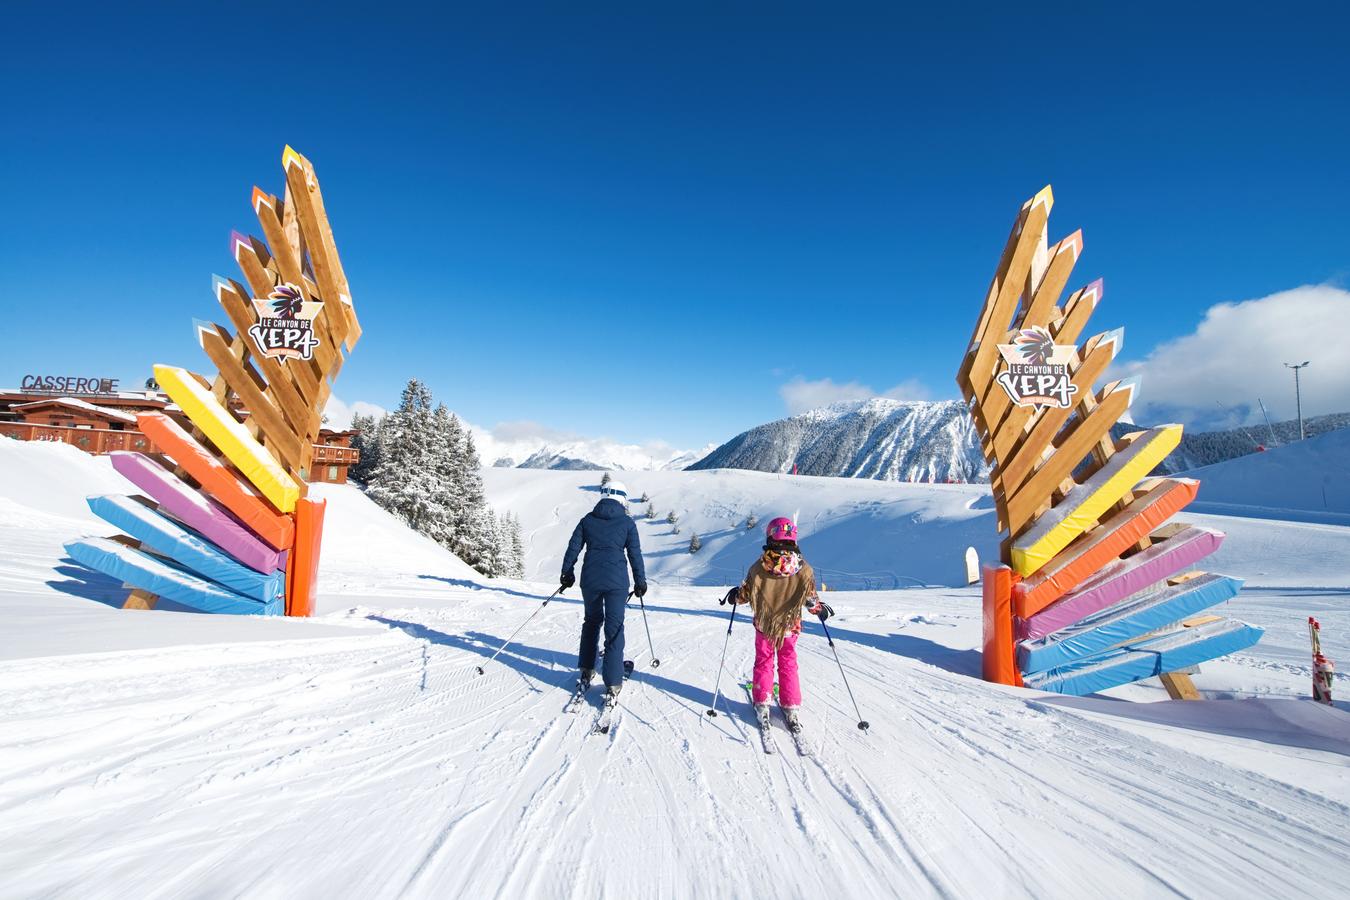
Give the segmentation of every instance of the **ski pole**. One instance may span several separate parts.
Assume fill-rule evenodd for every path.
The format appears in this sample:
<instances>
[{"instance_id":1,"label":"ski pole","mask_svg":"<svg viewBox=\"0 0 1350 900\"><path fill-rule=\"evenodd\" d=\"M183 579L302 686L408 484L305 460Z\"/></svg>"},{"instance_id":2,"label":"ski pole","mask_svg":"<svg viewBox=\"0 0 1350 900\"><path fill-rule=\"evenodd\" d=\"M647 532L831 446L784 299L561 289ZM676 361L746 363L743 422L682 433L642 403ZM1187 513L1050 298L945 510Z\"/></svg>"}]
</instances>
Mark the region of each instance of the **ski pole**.
<instances>
[{"instance_id":1,"label":"ski pole","mask_svg":"<svg viewBox=\"0 0 1350 900\"><path fill-rule=\"evenodd\" d=\"M660 664L660 660L655 655L649 626L645 609L645 603L641 595L637 595L640 602L640 607L649 644L649 653L653 656L651 664L653 668L658 668ZM630 593L630 598L636 594Z\"/></svg>"},{"instance_id":2,"label":"ski pole","mask_svg":"<svg viewBox=\"0 0 1350 900\"><path fill-rule=\"evenodd\" d=\"M506 648L534 617L546 607L552 599L558 595L564 588L560 587L547 597L543 602L515 631L487 661L484 665L495 660L498 655ZM476 667L478 675L483 675L484 671L483 664Z\"/></svg>"},{"instance_id":3,"label":"ski pole","mask_svg":"<svg viewBox=\"0 0 1350 900\"><path fill-rule=\"evenodd\" d=\"M733 601L731 604L732 607L723 651L715 684L714 705L705 713L711 717L716 717L717 713L716 708L720 699L720 677L722 673L729 643L732 627L734 625L737 604Z\"/></svg>"},{"instance_id":4,"label":"ski pole","mask_svg":"<svg viewBox=\"0 0 1350 900\"><path fill-rule=\"evenodd\" d=\"M844 669L838 655L836 648L824 619L818 616L818 618L840 671L847 691L854 706L859 720L857 727L862 730L867 731L870 727L870 723L862 718L858 705L849 685Z\"/></svg>"}]
</instances>

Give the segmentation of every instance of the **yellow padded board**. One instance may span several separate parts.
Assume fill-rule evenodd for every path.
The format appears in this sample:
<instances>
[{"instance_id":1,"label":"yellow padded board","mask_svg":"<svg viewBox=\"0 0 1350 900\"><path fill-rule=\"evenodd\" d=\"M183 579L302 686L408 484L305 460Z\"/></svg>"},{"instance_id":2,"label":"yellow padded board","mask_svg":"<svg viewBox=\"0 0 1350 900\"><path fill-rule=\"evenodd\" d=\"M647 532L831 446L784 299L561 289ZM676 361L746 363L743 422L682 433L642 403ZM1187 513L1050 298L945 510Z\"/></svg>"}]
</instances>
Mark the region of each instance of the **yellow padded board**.
<instances>
[{"instance_id":1,"label":"yellow padded board","mask_svg":"<svg viewBox=\"0 0 1350 900\"><path fill-rule=\"evenodd\" d=\"M1073 487L1058 506L1045 512L1031 528L1014 542L1011 554L1012 567L1017 574L1026 577L1036 572L1077 537L1095 525L1100 517L1142 479L1178 445L1182 435L1182 425L1170 424L1151 429L1124 450L1118 452L1083 484Z\"/></svg>"},{"instance_id":2,"label":"yellow padded board","mask_svg":"<svg viewBox=\"0 0 1350 900\"><path fill-rule=\"evenodd\" d=\"M182 368L156 364L154 368L155 377L160 386L227 459L282 513L292 513L300 496L299 486L268 451L191 375Z\"/></svg>"}]
</instances>

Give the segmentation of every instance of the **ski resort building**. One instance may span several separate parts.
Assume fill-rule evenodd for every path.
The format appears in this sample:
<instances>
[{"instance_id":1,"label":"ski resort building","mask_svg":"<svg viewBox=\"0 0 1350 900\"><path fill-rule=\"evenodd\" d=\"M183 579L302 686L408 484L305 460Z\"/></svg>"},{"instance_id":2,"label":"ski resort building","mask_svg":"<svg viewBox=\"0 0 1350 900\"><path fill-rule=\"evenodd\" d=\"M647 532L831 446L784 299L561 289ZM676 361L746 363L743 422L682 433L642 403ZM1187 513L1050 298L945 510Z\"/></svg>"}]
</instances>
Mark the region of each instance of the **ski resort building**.
<instances>
[{"instance_id":1,"label":"ski resort building","mask_svg":"<svg viewBox=\"0 0 1350 900\"><path fill-rule=\"evenodd\" d=\"M160 452L151 440L138 429L136 415L144 412L164 412L186 428L192 427L179 408L152 385L141 391L117 391L116 382L106 379L61 379L59 387L76 386L81 391L48 391L43 380L31 375L24 384L40 386L0 390L0 436L18 439L64 442L96 455L117 451ZM360 460L359 451L350 445L357 432L322 429L315 444L309 481L346 484L350 467ZM249 413L236 399L229 408L244 422Z\"/></svg>"}]
</instances>

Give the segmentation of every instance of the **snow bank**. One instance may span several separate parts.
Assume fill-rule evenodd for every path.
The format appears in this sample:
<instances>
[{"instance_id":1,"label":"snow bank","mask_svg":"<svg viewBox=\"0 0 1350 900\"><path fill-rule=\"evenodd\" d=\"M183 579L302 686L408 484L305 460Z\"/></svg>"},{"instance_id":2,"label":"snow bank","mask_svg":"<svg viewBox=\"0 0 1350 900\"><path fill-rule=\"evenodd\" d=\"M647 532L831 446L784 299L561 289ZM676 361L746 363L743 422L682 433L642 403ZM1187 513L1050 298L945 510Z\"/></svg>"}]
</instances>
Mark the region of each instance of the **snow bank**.
<instances>
[{"instance_id":1,"label":"snow bank","mask_svg":"<svg viewBox=\"0 0 1350 900\"><path fill-rule=\"evenodd\" d=\"M1269 515L1271 511L1296 511L1334 514L1329 520L1343 525L1350 514L1350 427L1313 437L1306 440L1189 471L1186 476L1200 479L1201 485L1195 509L1206 512Z\"/></svg>"}]
</instances>

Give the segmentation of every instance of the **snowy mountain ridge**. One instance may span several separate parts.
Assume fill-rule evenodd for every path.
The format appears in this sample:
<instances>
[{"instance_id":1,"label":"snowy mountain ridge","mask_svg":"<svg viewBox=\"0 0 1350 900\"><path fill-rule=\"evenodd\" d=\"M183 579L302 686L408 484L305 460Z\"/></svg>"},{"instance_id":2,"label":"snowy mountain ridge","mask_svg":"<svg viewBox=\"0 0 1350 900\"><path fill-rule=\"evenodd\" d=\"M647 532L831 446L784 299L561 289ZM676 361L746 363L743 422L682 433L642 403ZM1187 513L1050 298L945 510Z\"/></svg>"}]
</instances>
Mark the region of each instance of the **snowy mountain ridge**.
<instances>
[{"instance_id":1,"label":"snowy mountain ridge","mask_svg":"<svg viewBox=\"0 0 1350 900\"><path fill-rule=\"evenodd\" d=\"M833 404L747 430L716 449L688 469L740 468L769 472L791 472L795 464L800 474L920 482L970 482L987 480L989 470L981 454L978 436L966 407L959 401L904 401L876 398Z\"/></svg>"},{"instance_id":2,"label":"snowy mountain ridge","mask_svg":"<svg viewBox=\"0 0 1350 900\"><path fill-rule=\"evenodd\" d=\"M501 435L502 429L489 430L470 424L480 458L486 466L502 468L550 469L555 470L640 471L678 470L703 457L716 445L710 444L700 450L681 450L660 442L641 445L623 443L603 438L598 439L548 433L528 436Z\"/></svg>"}]
</instances>

